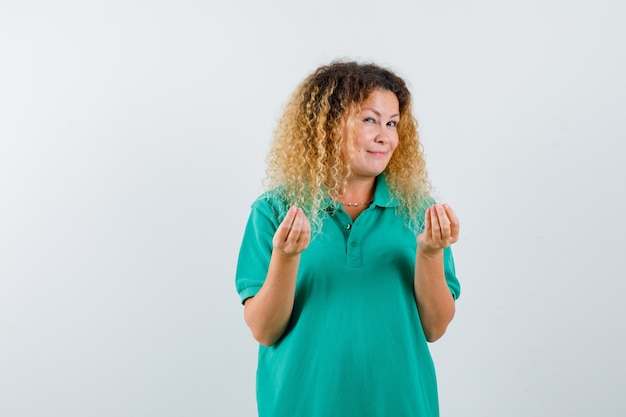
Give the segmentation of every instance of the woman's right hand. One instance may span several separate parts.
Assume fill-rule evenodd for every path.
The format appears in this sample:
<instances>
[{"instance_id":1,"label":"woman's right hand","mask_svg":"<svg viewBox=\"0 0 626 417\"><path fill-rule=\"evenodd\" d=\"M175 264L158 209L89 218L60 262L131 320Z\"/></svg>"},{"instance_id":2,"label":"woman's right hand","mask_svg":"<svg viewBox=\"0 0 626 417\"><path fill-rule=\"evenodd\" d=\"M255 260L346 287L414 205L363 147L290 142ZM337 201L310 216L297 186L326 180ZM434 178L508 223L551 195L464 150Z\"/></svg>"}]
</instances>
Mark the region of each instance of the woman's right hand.
<instances>
[{"instance_id":1,"label":"woman's right hand","mask_svg":"<svg viewBox=\"0 0 626 417\"><path fill-rule=\"evenodd\" d=\"M307 248L310 242L311 229L309 221L302 210L296 206L292 206L287 213L285 217L274 234L273 241L274 250L278 251L287 256L293 256L298 254Z\"/></svg>"},{"instance_id":2,"label":"woman's right hand","mask_svg":"<svg viewBox=\"0 0 626 417\"><path fill-rule=\"evenodd\" d=\"M274 234L272 242L274 246L266 279L263 285L256 295L247 299L244 303L244 317L255 339L265 346L271 346L281 337L287 327L293 309L298 269L300 260L298 255L307 248L310 242L310 223L300 208L292 206Z\"/></svg>"}]
</instances>

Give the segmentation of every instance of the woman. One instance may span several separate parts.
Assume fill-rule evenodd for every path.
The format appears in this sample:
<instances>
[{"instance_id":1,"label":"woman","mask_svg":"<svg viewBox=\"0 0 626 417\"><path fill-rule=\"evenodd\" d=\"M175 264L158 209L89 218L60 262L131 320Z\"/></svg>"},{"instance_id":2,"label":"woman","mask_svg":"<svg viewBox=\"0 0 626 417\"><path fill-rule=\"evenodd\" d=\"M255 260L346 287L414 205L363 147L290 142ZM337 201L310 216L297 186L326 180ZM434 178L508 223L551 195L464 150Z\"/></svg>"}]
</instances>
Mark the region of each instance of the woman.
<instances>
[{"instance_id":1,"label":"woman","mask_svg":"<svg viewBox=\"0 0 626 417\"><path fill-rule=\"evenodd\" d=\"M460 290L449 245L458 240L459 221L448 204L435 203L429 195L430 188L408 88L402 79L381 66L351 62L335 62L317 69L303 81L289 101L276 130L268 160L267 191L254 202L242 242L236 274L236 286L244 306L244 317L255 339L260 343L257 376L257 402L260 417L302 417L355 416L364 417L439 416L435 371L427 344L442 336L453 317Z\"/></svg>"}]
</instances>

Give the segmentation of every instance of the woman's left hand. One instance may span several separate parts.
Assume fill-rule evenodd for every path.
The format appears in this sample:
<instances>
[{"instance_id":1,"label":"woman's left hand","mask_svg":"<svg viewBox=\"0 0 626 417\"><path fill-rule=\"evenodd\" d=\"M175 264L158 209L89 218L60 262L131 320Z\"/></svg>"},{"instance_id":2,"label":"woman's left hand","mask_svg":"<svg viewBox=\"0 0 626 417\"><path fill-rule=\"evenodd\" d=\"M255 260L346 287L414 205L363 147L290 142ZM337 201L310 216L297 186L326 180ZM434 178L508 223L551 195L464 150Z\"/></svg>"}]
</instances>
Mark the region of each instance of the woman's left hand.
<instances>
[{"instance_id":1,"label":"woman's left hand","mask_svg":"<svg viewBox=\"0 0 626 417\"><path fill-rule=\"evenodd\" d=\"M417 236L418 249L426 253L434 253L446 248L458 240L459 232L459 221L455 213L448 204L435 204L428 208L425 214L424 225L424 231Z\"/></svg>"}]
</instances>

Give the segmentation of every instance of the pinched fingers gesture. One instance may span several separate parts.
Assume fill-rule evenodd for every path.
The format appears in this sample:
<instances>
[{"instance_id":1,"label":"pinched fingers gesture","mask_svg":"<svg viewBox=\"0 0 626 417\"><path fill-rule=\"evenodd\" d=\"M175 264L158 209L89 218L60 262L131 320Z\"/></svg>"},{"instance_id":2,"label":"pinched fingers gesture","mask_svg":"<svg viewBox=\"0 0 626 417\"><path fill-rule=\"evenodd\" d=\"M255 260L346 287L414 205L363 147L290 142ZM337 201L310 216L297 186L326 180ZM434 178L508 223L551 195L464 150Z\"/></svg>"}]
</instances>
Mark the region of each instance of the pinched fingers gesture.
<instances>
[{"instance_id":1,"label":"pinched fingers gesture","mask_svg":"<svg viewBox=\"0 0 626 417\"><path fill-rule=\"evenodd\" d=\"M459 232L459 221L456 215L450 206L446 204L434 204L426 210L424 222L424 229L422 233L417 236L418 246L423 252L434 252L446 248L458 240Z\"/></svg>"},{"instance_id":2,"label":"pinched fingers gesture","mask_svg":"<svg viewBox=\"0 0 626 417\"><path fill-rule=\"evenodd\" d=\"M273 240L274 249L279 251L288 256L297 255L307 248L310 242L311 227L309 222L302 209L292 206L279 226L274 235Z\"/></svg>"}]
</instances>

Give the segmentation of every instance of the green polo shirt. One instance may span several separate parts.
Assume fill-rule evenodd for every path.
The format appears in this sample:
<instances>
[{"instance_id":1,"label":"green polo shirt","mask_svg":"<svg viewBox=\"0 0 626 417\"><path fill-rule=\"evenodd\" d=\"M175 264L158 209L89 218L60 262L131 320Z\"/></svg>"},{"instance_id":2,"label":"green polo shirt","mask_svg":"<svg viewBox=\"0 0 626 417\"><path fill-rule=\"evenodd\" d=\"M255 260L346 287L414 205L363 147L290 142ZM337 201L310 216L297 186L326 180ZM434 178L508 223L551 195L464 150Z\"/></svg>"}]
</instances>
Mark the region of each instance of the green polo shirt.
<instances>
[{"instance_id":1,"label":"green polo shirt","mask_svg":"<svg viewBox=\"0 0 626 417\"><path fill-rule=\"evenodd\" d=\"M435 371L415 302L413 286L416 244L416 234L407 227L397 212L397 204L390 195L384 176L379 176L372 205L361 213L354 222L341 206L329 200L321 231L312 240L308 248L302 252L296 286L294 309L286 332L273 346L259 348L257 375L257 398L259 417L433 417L439 415ZM253 203L240 251L236 275L236 287L242 301L256 294L263 284L268 269L272 248L272 237L287 211L270 192L263 195ZM456 299L460 292L450 248L444 251L445 276L452 295Z\"/></svg>"}]
</instances>

